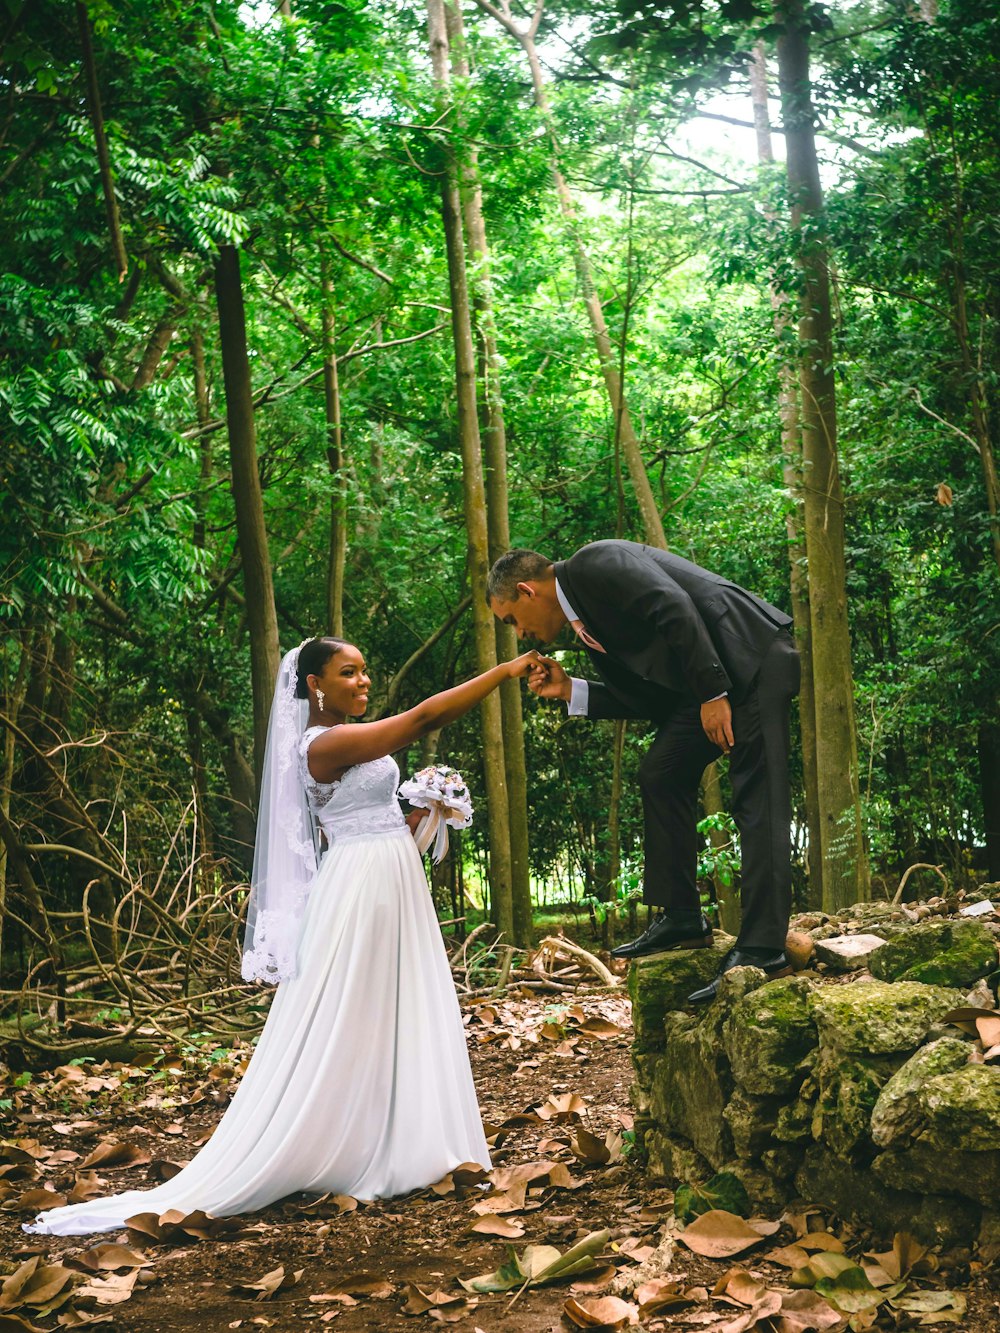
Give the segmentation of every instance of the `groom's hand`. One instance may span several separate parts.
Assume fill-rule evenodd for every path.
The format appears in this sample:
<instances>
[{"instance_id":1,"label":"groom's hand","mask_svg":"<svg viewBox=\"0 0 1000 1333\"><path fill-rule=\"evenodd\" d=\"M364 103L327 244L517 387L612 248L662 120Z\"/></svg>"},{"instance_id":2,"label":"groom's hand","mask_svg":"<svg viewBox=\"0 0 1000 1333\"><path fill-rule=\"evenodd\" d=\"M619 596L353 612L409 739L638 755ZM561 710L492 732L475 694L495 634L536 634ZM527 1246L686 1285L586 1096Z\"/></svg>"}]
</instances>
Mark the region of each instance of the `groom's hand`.
<instances>
[{"instance_id":1,"label":"groom's hand","mask_svg":"<svg viewBox=\"0 0 1000 1333\"><path fill-rule=\"evenodd\" d=\"M734 736L732 728L732 711L728 698L724 696L701 704L700 714L703 730L710 740L725 754L729 754L734 742Z\"/></svg>"},{"instance_id":2,"label":"groom's hand","mask_svg":"<svg viewBox=\"0 0 1000 1333\"><path fill-rule=\"evenodd\" d=\"M531 691L541 698L570 700L572 688L571 679L565 671L555 660L539 656L537 664L533 666L528 676L528 684Z\"/></svg>"}]
</instances>

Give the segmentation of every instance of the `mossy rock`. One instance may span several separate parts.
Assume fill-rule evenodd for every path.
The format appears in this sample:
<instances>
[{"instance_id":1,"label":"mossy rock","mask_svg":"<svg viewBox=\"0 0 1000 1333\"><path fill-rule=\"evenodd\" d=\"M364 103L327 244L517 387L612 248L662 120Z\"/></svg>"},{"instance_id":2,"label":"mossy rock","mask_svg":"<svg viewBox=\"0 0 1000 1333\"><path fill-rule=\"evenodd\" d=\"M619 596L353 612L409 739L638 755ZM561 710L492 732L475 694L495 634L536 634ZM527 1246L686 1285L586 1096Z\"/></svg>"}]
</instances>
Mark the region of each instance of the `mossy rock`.
<instances>
[{"instance_id":1,"label":"mossy rock","mask_svg":"<svg viewBox=\"0 0 1000 1333\"><path fill-rule=\"evenodd\" d=\"M702 1021L685 1014L671 1014L664 1023L665 1049L658 1065L650 1104L654 1117L668 1131L683 1136L717 1170L733 1152L731 1134L722 1113L732 1092L729 1068L713 1020Z\"/></svg>"},{"instance_id":2,"label":"mossy rock","mask_svg":"<svg viewBox=\"0 0 1000 1333\"><path fill-rule=\"evenodd\" d=\"M680 950L644 956L632 963L628 975L628 986L631 999L634 1037L633 1050L639 1054L661 1052L664 1046L663 1025L668 1013L684 1009L690 994L710 981L717 973L725 956L732 944L731 937L716 932L714 944L708 949Z\"/></svg>"},{"instance_id":3,"label":"mossy rock","mask_svg":"<svg viewBox=\"0 0 1000 1333\"><path fill-rule=\"evenodd\" d=\"M877 1055L912 1051L921 1045L933 1024L962 1001L962 993L940 987L914 982L857 981L848 984L817 987L810 996L809 1003L823 1047L864 1055Z\"/></svg>"},{"instance_id":4,"label":"mossy rock","mask_svg":"<svg viewBox=\"0 0 1000 1333\"><path fill-rule=\"evenodd\" d=\"M870 970L876 978L889 981L913 981L945 986L967 987L997 968L997 947L991 932L984 923L973 920L958 921L940 920L917 923L887 942L871 959Z\"/></svg>"},{"instance_id":5,"label":"mossy rock","mask_svg":"<svg viewBox=\"0 0 1000 1333\"><path fill-rule=\"evenodd\" d=\"M994 1205L1000 1196L1000 1150L978 1151L965 1151L957 1145L947 1147L916 1141L909 1146L890 1149L879 1154L872 1164L872 1169L881 1181L894 1188L961 1197L985 1205Z\"/></svg>"},{"instance_id":6,"label":"mossy rock","mask_svg":"<svg viewBox=\"0 0 1000 1333\"><path fill-rule=\"evenodd\" d=\"M804 1150L801 1146L786 1144L778 1144L764 1152L761 1156L761 1161L764 1168L773 1178L780 1181L791 1180L795 1175L801 1164L804 1154Z\"/></svg>"},{"instance_id":7,"label":"mossy rock","mask_svg":"<svg viewBox=\"0 0 1000 1333\"><path fill-rule=\"evenodd\" d=\"M793 1145L812 1141L813 1105L799 1097L781 1107L778 1112L772 1135L779 1143Z\"/></svg>"},{"instance_id":8,"label":"mossy rock","mask_svg":"<svg viewBox=\"0 0 1000 1333\"><path fill-rule=\"evenodd\" d=\"M788 977L772 981L740 999L730 1010L724 1032L724 1041L735 1081L749 1093L761 1096L772 1096L787 1093L801 1080L797 1065L816 1043L816 1031L810 1006L811 985L805 978Z\"/></svg>"},{"instance_id":9,"label":"mossy rock","mask_svg":"<svg viewBox=\"0 0 1000 1333\"><path fill-rule=\"evenodd\" d=\"M872 1140L880 1147L889 1147L909 1138L920 1129L921 1118L920 1101L924 1087L929 1079L961 1068L967 1064L971 1044L956 1037L943 1037L919 1049L886 1083L870 1116Z\"/></svg>"},{"instance_id":10,"label":"mossy rock","mask_svg":"<svg viewBox=\"0 0 1000 1333\"><path fill-rule=\"evenodd\" d=\"M794 1181L800 1197L821 1202L842 1217L871 1229L888 1244L897 1231L909 1232L927 1245L939 1245L946 1249L972 1245L980 1230L981 1208L970 1201L942 1195L929 1195L888 1187L870 1170L859 1170L820 1144L814 1144L806 1153Z\"/></svg>"},{"instance_id":11,"label":"mossy rock","mask_svg":"<svg viewBox=\"0 0 1000 1333\"><path fill-rule=\"evenodd\" d=\"M870 1129L872 1112L883 1088L897 1067L898 1058L886 1057L864 1060L824 1048L816 1070L819 1091L812 1115L812 1134L815 1139L822 1140L833 1152L846 1159L869 1153L872 1147Z\"/></svg>"},{"instance_id":12,"label":"mossy rock","mask_svg":"<svg viewBox=\"0 0 1000 1333\"><path fill-rule=\"evenodd\" d=\"M704 1179L712 1174L712 1168L690 1144L677 1139L660 1129L656 1129L646 1135L645 1146L649 1173L652 1177L675 1181L695 1181Z\"/></svg>"},{"instance_id":13,"label":"mossy rock","mask_svg":"<svg viewBox=\"0 0 1000 1333\"><path fill-rule=\"evenodd\" d=\"M772 1145L773 1134L782 1105L778 1098L753 1097L737 1085L723 1110L723 1115L730 1129L735 1152L740 1159L757 1158Z\"/></svg>"},{"instance_id":14,"label":"mossy rock","mask_svg":"<svg viewBox=\"0 0 1000 1333\"><path fill-rule=\"evenodd\" d=\"M934 1076L925 1083L920 1093L919 1107L920 1125L918 1132L920 1140L943 1150L949 1147L959 1146L970 1152L985 1152L1000 1147L1000 1068L995 1065L966 1064L961 1068Z\"/></svg>"}]
</instances>

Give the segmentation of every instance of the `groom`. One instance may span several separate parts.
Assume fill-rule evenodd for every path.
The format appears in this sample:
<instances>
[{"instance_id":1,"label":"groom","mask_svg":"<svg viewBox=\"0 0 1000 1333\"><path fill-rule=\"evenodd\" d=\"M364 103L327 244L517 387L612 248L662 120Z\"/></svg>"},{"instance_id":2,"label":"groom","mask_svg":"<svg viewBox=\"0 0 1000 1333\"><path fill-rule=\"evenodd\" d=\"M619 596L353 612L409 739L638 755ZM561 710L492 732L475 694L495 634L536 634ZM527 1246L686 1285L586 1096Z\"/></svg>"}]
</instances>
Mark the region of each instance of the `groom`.
<instances>
[{"instance_id":1,"label":"groom","mask_svg":"<svg viewBox=\"0 0 1000 1333\"><path fill-rule=\"evenodd\" d=\"M566 701L570 716L652 719L659 729L639 768L645 827L644 901L655 910L652 923L639 938L612 951L616 957L632 958L669 949L705 947L712 942L711 926L700 910L696 880L698 783L706 765L723 754L729 754L734 816L742 839L742 928L716 979L688 997L692 1003L714 998L724 971L751 964L774 976L789 970L784 948L791 902L789 758L789 705L799 686L799 661L790 633L791 617L750 592L680 557L629 541L607 540L586 545L566 560L554 562L534 551L515 548L496 561L488 576L488 598L494 614L524 637L550 644L568 623L585 647L598 681L572 679L554 660L546 659L529 675L529 687L540 697Z\"/></svg>"}]
</instances>

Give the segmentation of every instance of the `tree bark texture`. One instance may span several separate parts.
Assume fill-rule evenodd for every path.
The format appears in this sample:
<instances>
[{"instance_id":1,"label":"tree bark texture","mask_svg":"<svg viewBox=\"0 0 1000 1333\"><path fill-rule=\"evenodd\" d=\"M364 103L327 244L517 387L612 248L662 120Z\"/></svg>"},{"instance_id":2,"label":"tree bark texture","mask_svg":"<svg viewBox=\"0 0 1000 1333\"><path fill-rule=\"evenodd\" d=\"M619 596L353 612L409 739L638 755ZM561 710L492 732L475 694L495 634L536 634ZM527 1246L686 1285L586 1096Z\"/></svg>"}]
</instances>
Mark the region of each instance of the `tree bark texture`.
<instances>
[{"instance_id":1,"label":"tree bark texture","mask_svg":"<svg viewBox=\"0 0 1000 1333\"><path fill-rule=\"evenodd\" d=\"M981 722L978 731L978 752L985 838L989 880L993 882L1000 881L1000 723L994 718Z\"/></svg>"},{"instance_id":2,"label":"tree bark texture","mask_svg":"<svg viewBox=\"0 0 1000 1333\"><path fill-rule=\"evenodd\" d=\"M344 634L344 585L347 551L347 526L344 487L344 460L340 389L335 344L335 296L326 252L321 255L321 266L324 400L328 465L331 474L330 531L327 596L327 621L330 633L340 639Z\"/></svg>"},{"instance_id":3,"label":"tree bark texture","mask_svg":"<svg viewBox=\"0 0 1000 1333\"><path fill-rule=\"evenodd\" d=\"M778 408L783 461L783 479L793 504L786 517L790 579L790 597L796 645L799 652L802 672L798 703L807 829L807 873L809 906L820 908L822 900L822 840L818 796L815 703L813 676L807 560L804 535L803 465L796 369L789 350L790 298L772 282L770 288L773 327L779 362L779 385ZM759 163L774 163L768 107L768 77L764 44L759 41L754 45L750 69L751 97Z\"/></svg>"},{"instance_id":4,"label":"tree bark texture","mask_svg":"<svg viewBox=\"0 0 1000 1333\"><path fill-rule=\"evenodd\" d=\"M471 310L466 269L458 168L451 142L445 148L442 176L442 216L446 243L455 362L458 435L462 454L464 501L475 648L479 672L489 670L497 661L494 619L485 599L489 556L487 517L481 444L477 411L476 360L472 335ZM493 921L510 942L514 935L510 833L501 701L498 692L491 693L480 707L489 830L490 862L489 876ZM449 111L450 66L444 0L427 0L428 35L434 78L439 98L439 116Z\"/></svg>"},{"instance_id":5,"label":"tree bark texture","mask_svg":"<svg viewBox=\"0 0 1000 1333\"><path fill-rule=\"evenodd\" d=\"M256 451L256 438L239 254L235 246L221 246L214 274L219 318L233 494L245 590L247 623L250 636L255 782L259 786L263 765L269 714L279 663L279 645L272 576Z\"/></svg>"},{"instance_id":6,"label":"tree bark texture","mask_svg":"<svg viewBox=\"0 0 1000 1333\"><path fill-rule=\"evenodd\" d=\"M830 284L826 246L822 231L822 194L816 153L810 83L808 29L802 0L776 0L779 78L786 142L788 183L792 201L791 227L797 239L801 284L799 307L799 410L803 457L803 489L815 710L815 738L824 910L833 911L868 897L870 881L861 811L849 625L847 611L843 496L838 467Z\"/></svg>"},{"instance_id":7,"label":"tree bark texture","mask_svg":"<svg viewBox=\"0 0 1000 1333\"><path fill-rule=\"evenodd\" d=\"M76 9L86 83L88 107L93 131L108 222L111 245L119 280L124 280L128 270L128 259L123 238L106 134L91 33L90 22L86 4L79 0Z\"/></svg>"},{"instance_id":8,"label":"tree bark texture","mask_svg":"<svg viewBox=\"0 0 1000 1333\"><path fill-rule=\"evenodd\" d=\"M478 334L481 430L485 473L489 560L491 564L510 547L506 433L499 373L500 360L497 338L488 239L486 230L477 149L473 144L464 151L460 182L468 262L473 275L472 290L475 329ZM521 682L511 679L500 686L505 768L509 807L513 920L513 944L527 948L531 942L532 908L530 881L527 788ZM446 0L445 12L453 72L464 80L470 75L460 2ZM494 621L498 657L505 661L518 655L518 639L513 627Z\"/></svg>"}]
</instances>

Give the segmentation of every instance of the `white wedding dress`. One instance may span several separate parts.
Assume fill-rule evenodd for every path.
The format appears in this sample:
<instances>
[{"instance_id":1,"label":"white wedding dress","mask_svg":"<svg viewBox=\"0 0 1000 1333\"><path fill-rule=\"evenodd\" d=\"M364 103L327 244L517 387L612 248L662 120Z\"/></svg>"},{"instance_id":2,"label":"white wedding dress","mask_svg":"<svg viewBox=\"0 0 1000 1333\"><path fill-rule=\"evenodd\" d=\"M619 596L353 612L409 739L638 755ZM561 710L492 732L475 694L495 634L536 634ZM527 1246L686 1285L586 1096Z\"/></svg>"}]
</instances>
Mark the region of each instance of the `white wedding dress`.
<instances>
[{"instance_id":1,"label":"white wedding dress","mask_svg":"<svg viewBox=\"0 0 1000 1333\"><path fill-rule=\"evenodd\" d=\"M118 1229L135 1213L202 1210L218 1217L254 1211L296 1192L334 1192L366 1200L397 1195L432 1184L465 1160L490 1166L456 995L422 863L395 796L400 774L393 759L385 757L350 768L339 783L319 784L306 769L307 747L324 728L305 731L299 745L300 774L329 844L311 891L300 940L297 975L279 985L256 1050L232 1102L209 1141L187 1167L164 1185L48 1210L24 1230L47 1234L73 1235Z\"/></svg>"}]
</instances>

